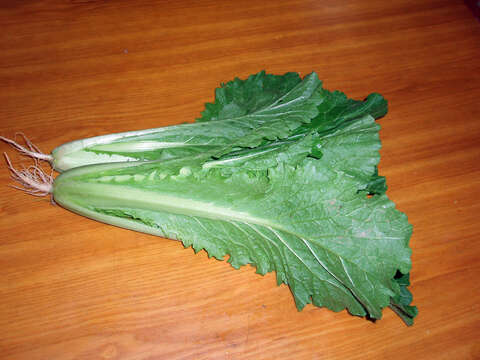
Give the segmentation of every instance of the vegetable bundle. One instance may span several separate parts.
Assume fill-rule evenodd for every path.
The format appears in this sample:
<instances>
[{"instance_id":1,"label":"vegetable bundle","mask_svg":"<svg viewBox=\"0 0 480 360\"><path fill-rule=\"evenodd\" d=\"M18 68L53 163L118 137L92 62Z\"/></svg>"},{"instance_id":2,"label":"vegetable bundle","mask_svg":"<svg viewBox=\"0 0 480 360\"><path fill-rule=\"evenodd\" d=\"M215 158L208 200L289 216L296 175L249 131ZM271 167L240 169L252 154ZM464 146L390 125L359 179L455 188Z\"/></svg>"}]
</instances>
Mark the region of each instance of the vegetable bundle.
<instances>
[{"instance_id":1,"label":"vegetable bundle","mask_svg":"<svg viewBox=\"0 0 480 360\"><path fill-rule=\"evenodd\" d=\"M380 94L371 94L363 101L350 100L342 92L324 90L315 72L302 79L295 72L279 76L260 72L244 80L236 79L216 89L215 103L209 103L195 123L88 138L61 145L49 155L41 154L32 145L27 149L14 145L28 155L49 160L54 168L61 173L55 180L11 169L13 175L28 191L41 194L50 193L58 204L77 213L109 224L181 241L196 251L205 250L220 261L229 254L228 262L235 268L248 264L255 265L259 274L276 271L278 284L288 283L299 311L308 303L336 311L347 309L351 314L376 319L381 318L383 308L389 306L410 326L417 313L416 307L410 305L412 297L408 289L411 251L408 245L412 229L406 218L385 195L386 182L377 172L380 143L375 119L387 113L387 103Z\"/></svg>"}]
</instances>

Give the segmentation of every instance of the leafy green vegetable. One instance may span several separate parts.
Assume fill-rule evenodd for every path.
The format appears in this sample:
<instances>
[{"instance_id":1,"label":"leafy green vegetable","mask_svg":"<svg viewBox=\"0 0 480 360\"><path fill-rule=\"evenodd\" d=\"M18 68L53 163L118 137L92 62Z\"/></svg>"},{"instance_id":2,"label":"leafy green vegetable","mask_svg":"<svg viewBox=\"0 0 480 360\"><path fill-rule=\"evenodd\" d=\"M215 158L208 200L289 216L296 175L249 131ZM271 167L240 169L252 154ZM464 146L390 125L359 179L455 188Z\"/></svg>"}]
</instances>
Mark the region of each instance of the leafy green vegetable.
<instances>
[{"instance_id":1,"label":"leafy green vegetable","mask_svg":"<svg viewBox=\"0 0 480 360\"><path fill-rule=\"evenodd\" d=\"M259 275L275 271L278 283L288 283L299 311L308 303L336 311L346 309L353 315L381 319L383 308L389 306L410 326L417 312L408 289L411 251L408 245L412 229L406 218L386 196L386 179L378 174L380 142L375 118L385 115L388 105L380 94L372 94L363 101L350 100L342 92L324 90L314 72L303 79L293 73L277 76L262 72L243 80L236 79L217 89L215 102L208 105L196 123L149 130L124 136L82 141L58 148L67 166L89 162L85 154L95 154L89 159L95 162L107 156L117 157L106 163L70 168L55 179L52 190L55 201L64 207L92 219L134 230L179 240L196 251L204 250L219 260L226 259L235 268L248 264L255 266ZM122 157L142 161L113 162Z\"/></svg>"},{"instance_id":2,"label":"leafy green vegetable","mask_svg":"<svg viewBox=\"0 0 480 360\"><path fill-rule=\"evenodd\" d=\"M321 88L321 83L315 74L311 74L302 81L298 74L273 75L260 72L244 80L236 79L225 84L216 90L216 98L214 103L206 104L206 109L196 123L179 125L100 136L74 141L57 147L52 153L52 162L55 169L61 171L84 165L99 163L142 160L167 160L179 157L190 157L207 152L220 157L235 150L246 152L241 148L255 146L254 152L261 152L303 136L313 128L326 131L356 117L367 114L377 117L383 116L387 111L387 102L378 94L370 94L365 101L356 101L348 98L342 93L337 91L331 92ZM220 126L222 131L217 131Z\"/></svg>"},{"instance_id":3,"label":"leafy green vegetable","mask_svg":"<svg viewBox=\"0 0 480 360\"><path fill-rule=\"evenodd\" d=\"M244 81L236 80L217 90L216 104L208 104L203 116L194 123L103 136L75 141L60 146L52 152L54 168L61 171L87 164L134 160L166 160L177 157L189 157L204 153L226 153L235 145L242 146L247 143L252 146L261 142L265 138L273 140L287 136L291 130L310 120L318 114L317 107L323 100L317 89L321 84L315 72L302 79L297 74L289 73L282 76L268 75L262 72ZM234 95L235 101L231 100Z\"/></svg>"},{"instance_id":4,"label":"leafy green vegetable","mask_svg":"<svg viewBox=\"0 0 480 360\"><path fill-rule=\"evenodd\" d=\"M378 129L372 116L364 115L371 107L372 99L385 105L384 99L374 94L365 102L354 102L338 92L331 93L321 89L306 102L298 102L299 93L305 92L296 85L291 91L294 77L286 76L283 89L277 81L273 87L288 91L281 102L273 92L262 92L261 80L270 79L269 86L279 78L256 75L244 82L237 80L217 90L216 103L208 104L201 120L219 126L217 133L221 135L225 121L234 128L237 124L231 119L241 119L241 135L229 143L191 157L181 157L166 161L97 165L70 170L56 179L54 189L55 200L63 206L91 218L121 226L179 240L198 251L204 249L212 256L222 260L228 253L230 263L237 268L246 264L256 265L259 274L276 271L278 282L289 284L299 309L310 303L337 311L347 308L351 314L380 319L382 307L391 306L409 323L415 315L405 283L395 278L396 273L409 274L411 249L407 246L412 230L405 217L384 194L386 182L377 172L379 142ZM293 112L282 112L288 104ZM378 195L367 197L365 192Z\"/></svg>"}]
</instances>

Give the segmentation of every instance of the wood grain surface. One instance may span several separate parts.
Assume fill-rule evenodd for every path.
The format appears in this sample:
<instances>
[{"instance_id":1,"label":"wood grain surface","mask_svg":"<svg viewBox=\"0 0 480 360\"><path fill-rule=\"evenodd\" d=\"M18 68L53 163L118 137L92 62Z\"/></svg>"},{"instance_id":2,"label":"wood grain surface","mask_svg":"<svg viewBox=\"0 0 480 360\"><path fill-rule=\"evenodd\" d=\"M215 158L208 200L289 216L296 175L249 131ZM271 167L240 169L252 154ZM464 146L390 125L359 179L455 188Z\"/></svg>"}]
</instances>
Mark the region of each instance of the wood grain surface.
<instances>
[{"instance_id":1,"label":"wood grain surface","mask_svg":"<svg viewBox=\"0 0 480 360\"><path fill-rule=\"evenodd\" d=\"M213 89L221 82L264 70L273 73L317 71L327 89L338 89L359 100L375 90L389 99L390 113L380 121L382 143L380 171L388 179L388 194L414 225L413 247L412 292L420 312L414 327L406 327L393 312L386 308L383 319L374 323L351 315L308 306L298 313L288 287L277 287L274 274L261 277L249 266L236 271L227 264L183 248L178 242L125 230L92 221L8 187L11 182L6 166L0 164L0 359L470 359L480 359L479 257L480 249L480 24L463 2L450 0L296 1L162 1L26 0L0 2L0 135L10 137L20 130L46 152L65 142L84 137L193 121L213 97ZM31 163L15 155L8 145L1 143L0 150L8 152L17 166Z\"/></svg>"}]
</instances>

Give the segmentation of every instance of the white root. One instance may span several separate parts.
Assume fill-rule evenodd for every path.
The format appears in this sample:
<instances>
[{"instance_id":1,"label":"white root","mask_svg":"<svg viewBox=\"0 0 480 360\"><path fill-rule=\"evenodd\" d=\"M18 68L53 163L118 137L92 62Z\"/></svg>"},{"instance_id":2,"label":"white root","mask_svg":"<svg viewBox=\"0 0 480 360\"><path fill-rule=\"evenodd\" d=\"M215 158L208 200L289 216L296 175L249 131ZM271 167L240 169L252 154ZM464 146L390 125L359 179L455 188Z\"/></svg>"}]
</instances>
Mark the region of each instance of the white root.
<instances>
[{"instance_id":1,"label":"white root","mask_svg":"<svg viewBox=\"0 0 480 360\"><path fill-rule=\"evenodd\" d=\"M54 179L52 174L48 175L37 164L29 166L28 168L24 167L21 171L14 168L7 154L4 153L5 158L13 180L20 184L22 186L12 186L15 188L23 191L31 195L42 197L52 193Z\"/></svg>"},{"instance_id":2,"label":"white root","mask_svg":"<svg viewBox=\"0 0 480 360\"><path fill-rule=\"evenodd\" d=\"M4 137L0 135L0 140L2 140L9 144L17 150L23 155L31 157L37 160L43 160L51 162L53 161L52 155L46 154L40 151L38 147L33 144L23 133L19 133L15 135L19 135L22 136L28 148L22 146L15 141Z\"/></svg>"}]
</instances>

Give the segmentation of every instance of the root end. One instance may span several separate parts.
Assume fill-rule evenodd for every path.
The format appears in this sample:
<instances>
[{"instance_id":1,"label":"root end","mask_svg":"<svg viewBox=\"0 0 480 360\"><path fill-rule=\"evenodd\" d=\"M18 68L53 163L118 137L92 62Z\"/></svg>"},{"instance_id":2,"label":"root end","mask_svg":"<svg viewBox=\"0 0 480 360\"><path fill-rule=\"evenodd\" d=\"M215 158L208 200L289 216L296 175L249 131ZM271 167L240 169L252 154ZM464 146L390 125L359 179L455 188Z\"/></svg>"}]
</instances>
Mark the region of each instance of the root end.
<instances>
[{"instance_id":1,"label":"root end","mask_svg":"<svg viewBox=\"0 0 480 360\"><path fill-rule=\"evenodd\" d=\"M23 191L31 195L42 197L52 193L54 180L52 174L48 175L37 164L18 170L14 168L7 154L4 153L5 158L13 180L20 184L22 186L12 186L15 188Z\"/></svg>"},{"instance_id":2,"label":"root end","mask_svg":"<svg viewBox=\"0 0 480 360\"><path fill-rule=\"evenodd\" d=\"M31 157L37 160L43 160L47 161L51 163L53 160L53 156L45 153L41 152L39 148L35 145L22 133L17 133L16 136L18 135L22 136L28 148L25 147L17 143L16 141L0 136L0 139L9 144L17 150L23 155Z\"/></svg>"}]
</instances>

